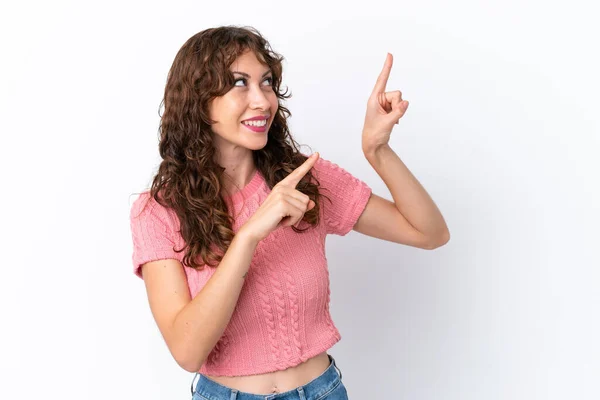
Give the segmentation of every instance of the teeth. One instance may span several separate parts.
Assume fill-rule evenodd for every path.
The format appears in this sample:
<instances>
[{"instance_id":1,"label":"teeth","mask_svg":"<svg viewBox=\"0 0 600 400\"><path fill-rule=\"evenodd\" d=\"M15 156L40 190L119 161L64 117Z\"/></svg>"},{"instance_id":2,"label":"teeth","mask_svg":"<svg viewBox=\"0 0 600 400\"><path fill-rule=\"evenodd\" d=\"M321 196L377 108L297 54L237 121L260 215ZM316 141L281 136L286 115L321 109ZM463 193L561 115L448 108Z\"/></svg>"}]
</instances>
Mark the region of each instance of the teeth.
<instances>
[{"instance_id":1,"label":"teeth","mask_svg":"<svg viewBox=\"0 0 600 400\"><path fill-rule=\"evenodd\" d=\"M261 120L259 121L244 121L243 124L253 126L261 127L266 125L266 120Z\"/></svg>"}]
</instances>

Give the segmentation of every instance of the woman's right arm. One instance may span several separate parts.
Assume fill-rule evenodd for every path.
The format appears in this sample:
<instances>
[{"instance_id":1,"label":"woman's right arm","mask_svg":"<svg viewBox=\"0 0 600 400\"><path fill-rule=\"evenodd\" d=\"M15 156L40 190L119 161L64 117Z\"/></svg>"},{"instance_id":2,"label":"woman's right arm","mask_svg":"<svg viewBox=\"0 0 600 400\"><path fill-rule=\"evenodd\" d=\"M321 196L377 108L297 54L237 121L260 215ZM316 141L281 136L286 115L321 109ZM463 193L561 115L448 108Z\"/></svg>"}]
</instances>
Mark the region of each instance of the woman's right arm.
<instances>
[{"instance_id":1,"label":"woman's right arm","mask_svg":"<svg viewBox=\"0 0 600 400\"><path fill-rule=\"evenodd\" d=\"M190 372L197 372L210 352L219 340L231 318L258 242L241 228L233 239L214 274L198 294L191 300L184 270L180 262L174 259L159 260L146 263L142 267L142 273L152 314L173 357L182 368Z\"/></svg>"},{"instance_id":2,"label":"woman's right arm","mask_svg":"<svg viewBox=\"0 0 600 400\"><path fill-rule=\"evenodd\" d=\"M198 371L206 358L221 337L231 318L239 297L245 278L258 243L274 230L280 227L294 225L302 219L306 211L312 209L315 204L309 197L296 189L297 184L313 166L320 156L316 153L274 186L270 193L259 207L237 232L214 273L198 294L191 300L184 270L180 262L174 259L167 259L148 262L142 265L142 276L145 282L151 311L165 341L172 355L180 366L190 372Z\"/></svg>"}]
</instances>

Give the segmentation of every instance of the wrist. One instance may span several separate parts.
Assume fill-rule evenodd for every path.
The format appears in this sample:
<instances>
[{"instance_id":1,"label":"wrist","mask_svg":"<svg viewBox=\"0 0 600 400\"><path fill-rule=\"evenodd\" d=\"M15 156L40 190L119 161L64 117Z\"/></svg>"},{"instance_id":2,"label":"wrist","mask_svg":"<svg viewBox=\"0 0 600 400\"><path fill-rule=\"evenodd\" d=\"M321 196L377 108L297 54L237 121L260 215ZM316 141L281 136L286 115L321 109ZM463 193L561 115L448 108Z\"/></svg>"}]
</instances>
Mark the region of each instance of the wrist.
<instances>
[{"instance_id":1,"label":"wrist","mask_svg":"<svg viewBox=\"0 0 600 400\"><path fill-rule=\"evenodd\" d=\"M243 225L234 236L234 240L242 242L246 245L257 247L259 240L252 235Z\"/></svg>"},{"instance_id":2,"label":"wrist","mask_svg":"<svg viewBox=\"0 0 600 400\"><path fill-rule=\"evenodd\" d=\"M380 144L376 146L367 146L363 145L362 149L364 154L366 158L377 157L383 150L384 152L386 148L390 148L388 144Z\"/></svg>"}]
</instances>

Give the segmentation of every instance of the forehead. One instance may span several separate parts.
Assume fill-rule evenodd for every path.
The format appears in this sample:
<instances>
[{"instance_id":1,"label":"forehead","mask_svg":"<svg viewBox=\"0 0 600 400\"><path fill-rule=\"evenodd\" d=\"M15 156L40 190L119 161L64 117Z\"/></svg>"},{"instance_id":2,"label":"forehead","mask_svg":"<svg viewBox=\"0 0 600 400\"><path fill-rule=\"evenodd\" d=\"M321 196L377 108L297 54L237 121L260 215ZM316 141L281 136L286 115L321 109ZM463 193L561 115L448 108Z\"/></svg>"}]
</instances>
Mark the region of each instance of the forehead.
<instances>
[{"instance_id":1,"label":"forehead","mask_svg":"<svg viewBox=\"0 0 600 400\"><path fill-rule=\"evenodd\" d=\"M247 72L253 72L262 73L269 70L268 65L261 63L253 51L249 50L237 57L235 61L231 64L230 70L240 71Z\"/></svg>"}]
</instances>

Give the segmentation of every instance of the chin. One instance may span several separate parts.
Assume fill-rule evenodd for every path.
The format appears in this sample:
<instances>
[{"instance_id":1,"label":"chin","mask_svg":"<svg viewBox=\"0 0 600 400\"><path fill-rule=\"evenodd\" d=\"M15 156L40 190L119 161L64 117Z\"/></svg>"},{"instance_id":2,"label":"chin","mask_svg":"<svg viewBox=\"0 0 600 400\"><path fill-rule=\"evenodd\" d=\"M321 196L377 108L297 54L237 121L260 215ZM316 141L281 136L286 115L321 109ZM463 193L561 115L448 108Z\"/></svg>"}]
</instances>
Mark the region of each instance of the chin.
<instances>
[{"instance_id":1,"label":"chin","mask_svg":"<svg viewBox=\"0 0 600 400\"><path fill-rule=\"evenodd\" d=\"M263 134L250 134L250 136L246 133L243 134L244 139L242 143L239 143L240 145L248 148L254 150L262 149L266 145L268 141L268 131Z\"/></svg>"},{"instance_id":2,"label":"chin","mask_svg":"<svg viewBox=\"0 0 600 400\"><path fill-rule=\"evenodd\" d=\"M250 142L248 148L252 150L259 150L263 149L266 145L267 144L267 140L262 141L258 141L258 140L251 143Z\"/></svg>"}]
</instances>

